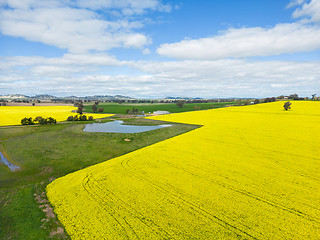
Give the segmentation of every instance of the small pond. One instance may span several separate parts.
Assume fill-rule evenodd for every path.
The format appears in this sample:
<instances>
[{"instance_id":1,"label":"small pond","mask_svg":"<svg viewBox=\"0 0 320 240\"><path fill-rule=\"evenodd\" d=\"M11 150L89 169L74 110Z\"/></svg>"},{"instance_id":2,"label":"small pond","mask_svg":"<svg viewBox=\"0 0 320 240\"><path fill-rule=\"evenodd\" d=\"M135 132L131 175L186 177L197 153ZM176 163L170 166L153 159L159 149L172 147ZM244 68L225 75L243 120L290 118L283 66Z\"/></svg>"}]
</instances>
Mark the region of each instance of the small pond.
<instances>
[{"instance_id":1,"label":"small pond","mask_svg":"<svg viewBox=\"0 0 320 240\"><path fill-rule=\"evenodd\" d=\"M4 163L7 167L8 166L11 171L15 171L20 170L20 167L11 163L8 159L4 157L2 153L0 151L0 163Z\"/></svg>"},{"instance_id":2,"label":"small pond","mask_svg":"<svg viewBox=\"0 0 320 240\"><path fill-rule=\"evenodd\" d=\"M84 130L82 131L87 132L99 132L120 133L137 133L149 131L161 128L168 127L172 126L173 125L166 124L155 126L138 126L126 125L122 125L123 121L117 121L119 120L111 122L101 123L86 124Z\"/></svg>"}]
</instances>

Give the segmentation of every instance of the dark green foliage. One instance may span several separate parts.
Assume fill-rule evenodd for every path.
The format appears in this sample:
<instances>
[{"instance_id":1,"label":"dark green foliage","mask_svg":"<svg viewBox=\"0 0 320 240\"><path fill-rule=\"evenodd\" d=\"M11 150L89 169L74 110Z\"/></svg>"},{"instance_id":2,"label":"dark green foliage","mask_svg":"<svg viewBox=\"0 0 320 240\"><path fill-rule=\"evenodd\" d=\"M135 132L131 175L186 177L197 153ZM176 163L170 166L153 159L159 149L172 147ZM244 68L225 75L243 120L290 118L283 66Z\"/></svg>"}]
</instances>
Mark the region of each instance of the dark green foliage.
<instances>
[{"instance_id":1,"label":"dark green foliage","mask_svg":"<svg viewBox=\"0 0 320 240\"><path fill-rule=\"evenodd\" d=\"M261 101L259 99L255 99L254 102L254 104L257 104Z\"/></svg>"},{"instance_id":2,"label":"dark green foliage","mask_svg":"<svg viewBox=\"0 0 320 240\"><path fill-rule=\"evenodd\" d=\"M99 109L98 107L98 112L102 113L104 110L103 106L102 108L101 106Z\"/></svg>"},{"instance_id":3,"label":"dark green foliage","mask_svg":"<svg viewBox=\"0 0 320 240\"><path fill-rule=\"evenodd\" d=\"M86 115L80 115L79 119L81 120L79 121L87 121L87 119Z\"/></svg>"},{"instance_id":4,"label":"dark green foliage","mask_svg":"<svg viewBox=\"0 0 320 240\"><path fill-rule=\"evenodd\" d=\"M95 113L97 110L97 105L95 103L92 107L93 112Z\"/></svg>"},{"instance_id":5,"label":"dark green foliage","mask_svg":"<svg viewBox=\"0 0 320 240\"><path fill-rule=\"evenodd\" d=\"M289 101L285 103L283 107L284 107L285 110L291 109L291 103Z\"/></svg>"},{"instance_id":6,"label":"dark green foliage","mask_svg":"<svg viewBox=\"0 0 320 240\"><path fill-rule=\"evenodd\" d=\"M185 103L185 101L184 100L180 100L175 104L179 107L182 108Z\"/></svg>"},{"instance_id":7,"label":"dark green foliage","mask_svg":"<svg viewBox=\"0 0 320 240\"><path fill-rule=\"evenodd\" d=\"M56 119L52 118L53 117L49 117L45 120L47 120L47 123L52 124L56 124Z\"/></svg>"},{"instance_id":8,"label":"dark green foliage","mask_svg":"<svg viewBox=\"0 0 320 240\"><path fill-rule=\"evenodd\" d=\"M77 113L82 114L83 112L84 105L83 107L82 103L80 103L79 102L78 107Z\"/></svg>"},{"instance_id":9,"label":"dark green foliage","mask_svg":"<svg viewBox=\"0 0 320 240\"><path fill-rule=\"evenodd\" d=\"M26 117L22 119L21 122L22 125L34 125L35 124L32 118L33 117L28 118Z\"/></svg>"},{"instance_id":10,"label":"dark green foliage","mask_svg":"<svg viewBox=\"0 0 320 240\"><path fill-rule=\"evenodd\" d=\"M74 119L74 117L73 116L69 116L67 119L67 121L73 121Z\"/></svg>"},{"instance_id":11,"label":"dark green foliage","mask_svg":"<svg viewBox=\"0 0 320 240\"><path fill-rule=\"evenodd\" d=\"M93 117L91 116L90 115L88 119L87 116L82 114L82 115L69 116L67 119L67 121L82 121L93 120Z\"/></svg>"}]
</instances>

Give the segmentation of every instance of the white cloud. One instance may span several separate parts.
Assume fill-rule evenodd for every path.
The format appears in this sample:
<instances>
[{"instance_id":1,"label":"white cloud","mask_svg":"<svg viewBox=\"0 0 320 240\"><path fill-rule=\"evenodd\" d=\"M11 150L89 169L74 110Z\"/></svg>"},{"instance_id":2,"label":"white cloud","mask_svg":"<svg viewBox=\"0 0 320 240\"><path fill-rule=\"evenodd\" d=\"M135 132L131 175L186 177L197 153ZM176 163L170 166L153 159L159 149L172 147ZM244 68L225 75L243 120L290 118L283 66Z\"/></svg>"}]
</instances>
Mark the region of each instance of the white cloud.
<instances>
[{"instance_id":1,"label":"white cloud","mask_svg":"<svg viewBox=\"0 0 320 240\"><path fill-rule=\"evenodd\" d=\"M308 3L304 1L298 1L299 5L303 4L301 7L301 8L296 9L294 13L293 12L293 17L296 18L305 17L309 17L311 21L315 22L320 23L320 1L318 0L312 0Z\"/></svg>"},{"instance_id":2,"label":"white cloud","mask_svg":"<svg viewBox=\"0 0 320 240\"><path fill-rule=\"evenodd\" d=\"M141 49L146 45L151 44L151 39L144 34L135 32L134 29L140 28L144 26L144 20L136 21L131 21L120 15L118 20L110 21L106 20L106 15L110 14L109 11L126 11L128 15L145 13L148 11L169 11L169 5L164 5L157 0L148 0L144 1L130 0L115 0L105 1L99 0L93 1L45 0L41 1L33 0L26 0L22 1L14 0L0 0L0 30L2 34L15 37L22 37L29 41L39 42L65 49L73 53L86 53L91 50L98 51L105 51L117 47L123 47L127 48L131 47ZM92 10L107 9L103 14L98 14Z\"/></svg>"},{"instance_id":3,"label":"white cloud","mask_svg":"<svg viewBox=\"0 0 320 240\"><path fill-rule=\"evenodd\" d=\"M320 28L317 26L310 26L297 23L293 23L289 24L279 24L272 28L268 29L259 27L253 28L230 29L226 31L222 31L220 35L208 38L203 38L195 40L184 40L178 43L162 44L157 50L158 54L178 59L216 59L232 57L233 58L240 58L258 56L263 56L278 55L286 53L302 52L306 52L320 49Z\"/></svg>"},{"instance_id":4,"label":"white cloud","mask_svg":"<svg viewBox=\"0 0 320 240\"><path fill-rule=\"evenodd\" d=\"M151 53L151 51L147 48L143 50L142 53L146 55Z\"/></svg>"},{"instance_id":5,"label":"white cloud","mask_svg":"<svg viewBox=\"0 0 320 240\"><path fill-rule=\"evenodd\" d=\"M291 0L291 1L286 7L286 8L290 8L295 6L300 5L306 1L307 0Z\"/></svg>"},{"instance_id":6,"label":"white cloud","mask_svg":"<svg viewBox=\"0 0 320 240\"><path fill-rule=\"evenodd\" d=\"M100 54L90 55L83 55L67 54L60 58L24 57L8 57L0 59L1 72L0 81L0 95L19 92L31 95L43 93L53 94L58 96L75 95L81 96L99 94L119 94L137 97L149 97L184 96L213 98L218 97L260 97L275 96L286 94L297 93L301 96L308 96L314 93L320 92L320 62L306 62L302 63L285 61L250 61L238 59L222 59L213 61L191 60L164 62L138 61L119 61L112 57ZM127 66L136 71L134 76L129 76ZM110 72L110 68L117 71Z\"/></svg>"}]
</instances>

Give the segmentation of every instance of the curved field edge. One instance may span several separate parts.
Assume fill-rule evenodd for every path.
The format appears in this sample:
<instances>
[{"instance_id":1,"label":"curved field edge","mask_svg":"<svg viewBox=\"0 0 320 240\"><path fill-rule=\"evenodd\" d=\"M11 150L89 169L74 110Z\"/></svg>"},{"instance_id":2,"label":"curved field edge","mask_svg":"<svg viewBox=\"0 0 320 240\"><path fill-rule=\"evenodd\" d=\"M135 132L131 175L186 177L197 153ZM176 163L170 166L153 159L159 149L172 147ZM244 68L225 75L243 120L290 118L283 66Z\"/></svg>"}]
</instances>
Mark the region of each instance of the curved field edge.
<instances>
[{"instance_id":1,"label":"curved field edge","mask_svg":"<svg viewBox=\"0 0 320 240\"><path fill-rule=\"evenodd\" d=\"M81 170L58 179L47 186L47 195L61 221L72 239L210 239L303 239L317 239L320 234L319 184L320 104L316 102L293 102L291 111L283 111L283 101L268 104L165 115L151 118L158 120L196 124L205 126L189 132L130 153L106 162Z\"/></svg>"},{"instance_id":2,"label":"curved field edge","mask_svg":"<svg viewBox=\"0 0 320 240\"><path fill-rule=\"evenodd\" d=\"M4 126L21 125L21 119L26 117L30 117L34 118L38 116L41 116L45 118L49 117L53 117L59 122L67 120L68 116L77 115L71 111L78 109L71 106L2 106L0 109L0 126ZM114 114L96 114L90 113L86 116L92 116L95 118L103 118L112 116Z\"/></svg>"}]
</instances>

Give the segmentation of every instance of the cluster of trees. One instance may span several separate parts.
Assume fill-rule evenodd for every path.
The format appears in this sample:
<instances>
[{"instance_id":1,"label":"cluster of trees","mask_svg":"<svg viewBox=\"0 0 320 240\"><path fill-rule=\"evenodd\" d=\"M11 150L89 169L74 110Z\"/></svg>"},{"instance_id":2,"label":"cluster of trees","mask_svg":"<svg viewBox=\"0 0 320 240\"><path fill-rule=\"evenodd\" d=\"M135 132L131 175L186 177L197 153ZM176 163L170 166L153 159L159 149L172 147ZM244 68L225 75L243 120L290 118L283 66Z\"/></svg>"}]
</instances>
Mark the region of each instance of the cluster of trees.
<instances>
[{"instance_id":1,"label":"cluster of trees","mask_svg":"<svg viewBox=\"0 0 320 240\"><path fill-rule=\"evenodd\" d=\"M87 121L92 121L93 119L93 117L91 116L87 117L86 115L80 114L81 115L69 116L67 119L67 121L85 121L89 120Z\"/></svg>"},{"instance_id":2,"label":"cluster of trees","mask_svg":"<svg viewBox=\"0 0 320 240\"><path fill-rule=\"evenodd\" d=\"M126 114L137 114L142 112L139 112L137 108L132 108L132 110L128 109L126 109Z\"/></svg>"},{"instance_id":3,"label":"cluster of trees","mask_svg":"<svg viewBox=\"0 0 320 240\"><path fill-rule=\"evenodd\" d=\"M34 119L31 117L27 118L26 116L25 118L21 119L21 124L24 125L32 125L39 124L43 125L48 124L56 124L57 120L51 117L45 118L44 118L40 116L39 116Z\"/></svg>"},{"instance_id":4,"label":"cluster of trees","mask_svg":"<svg viewBox=\"0 0 320 240\"><path fill-rule=\"evenodd\" d=\"M98 111L100 113L101 113L105 110L104 109L103 107L99 107L98 109L98 106L99 102L95 102L95 103L92 107L93 112L96 113Z\"/></svg>"}]
</instances>

